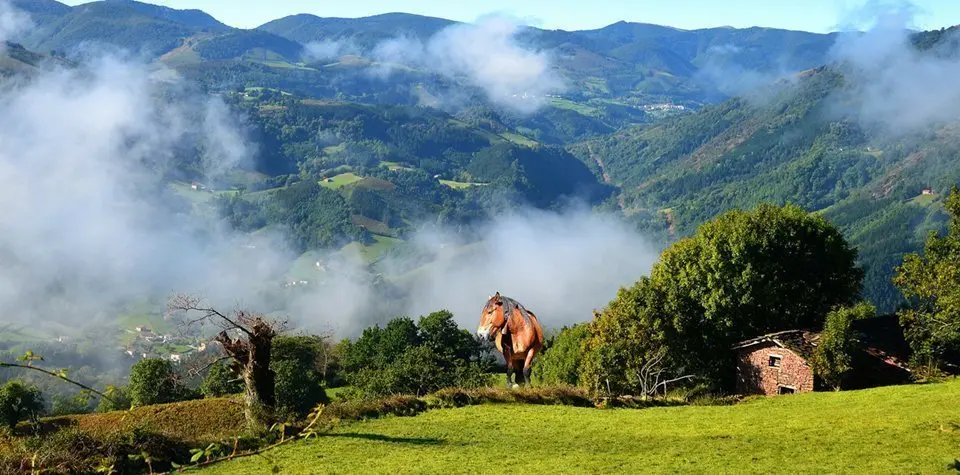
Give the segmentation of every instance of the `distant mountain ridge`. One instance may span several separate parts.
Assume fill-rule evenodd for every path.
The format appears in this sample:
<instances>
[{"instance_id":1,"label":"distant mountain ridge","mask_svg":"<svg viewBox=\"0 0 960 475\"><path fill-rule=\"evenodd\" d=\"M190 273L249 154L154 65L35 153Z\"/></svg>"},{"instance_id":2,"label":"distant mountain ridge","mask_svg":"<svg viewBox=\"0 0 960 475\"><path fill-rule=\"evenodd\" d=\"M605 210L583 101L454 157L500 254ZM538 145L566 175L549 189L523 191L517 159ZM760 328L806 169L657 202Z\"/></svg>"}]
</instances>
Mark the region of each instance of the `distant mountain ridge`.
<instances>
[{"instance_id":1,"label":"distant mountain ridge","mask_svg":"<svg viewBox=\"0 0 960 475\"><path fill-rule=\"evenodd\" d=\"M821 65L835 38L830 35L763 28L686 30L650 24L619 22L594 30L570 31L522 27L516 39L530 49L551 51L558 71L576 86L569 94L574 101L622 99L639 103L671 102L696 104L714 101L737 91L728 84L714 84L727 73L748 70L774 76ZM14 0L14 5L30 13L38 27L20 41L27 47L39 52L56 51L69 52L90 43L112 44L152 58L177 57L176 65L202 61L253 61L273 67L294 68L305 59L292 42L302 46L319 41L345 42L366 52L386 40L403 37L424 41L458 21L403 13L388 13L360 18L325 18L307 14L292 15L268 22L251 31L229 27L201 10L179 10L131 0L102 0L71 7L52 0Z\"/></svg>"}]
</instances>

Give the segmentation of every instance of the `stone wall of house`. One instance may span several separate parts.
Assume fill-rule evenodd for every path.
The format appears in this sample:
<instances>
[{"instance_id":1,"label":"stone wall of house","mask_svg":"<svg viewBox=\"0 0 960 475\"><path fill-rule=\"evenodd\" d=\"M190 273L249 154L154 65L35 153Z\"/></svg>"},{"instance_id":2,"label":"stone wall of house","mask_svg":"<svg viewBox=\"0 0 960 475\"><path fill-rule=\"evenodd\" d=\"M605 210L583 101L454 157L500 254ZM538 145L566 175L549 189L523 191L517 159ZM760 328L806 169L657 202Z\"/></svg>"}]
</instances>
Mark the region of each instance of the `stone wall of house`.
<instances>
[{"instance_id":1,"label":"stone wall of house","mask_svg":"<svg viewBox=\"0 0 960 475\"><path fill-rule=\"evenodd\" d=\"M814 391L814 380L812 368L806 360L792 351L781 347L771 342L764 342L738 350L737 375L737 390L742 394L754 394L775 395L781 393L781 387L789 388L798 393ZM779 357L778 366L771 366L771 357Z\"/></svg>"}]
</instances>

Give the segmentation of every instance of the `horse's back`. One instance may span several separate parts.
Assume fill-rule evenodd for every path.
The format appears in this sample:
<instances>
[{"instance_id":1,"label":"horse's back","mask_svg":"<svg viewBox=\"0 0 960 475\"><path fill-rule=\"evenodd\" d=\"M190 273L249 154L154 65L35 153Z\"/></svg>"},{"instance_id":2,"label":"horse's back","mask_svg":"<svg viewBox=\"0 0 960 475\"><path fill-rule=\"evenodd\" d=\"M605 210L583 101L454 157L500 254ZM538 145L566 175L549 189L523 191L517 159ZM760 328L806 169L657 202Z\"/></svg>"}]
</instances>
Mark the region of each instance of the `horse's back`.
<instances>
[{"instance_id":1,"label":"horse's back","mask_svg":"<svg viewBox=\"0 0 960 475\"><path fill-rule=\"evenodd\" d=\"M537 317L533 312L518 304L518 306L513 311L519 315L525 329L528 334L524 335L526 341L521 342L514 340L518 335L511 335L512 346L515 353L526 353L531 350L539 350L544 345L544 337L543 332Z\"/></svg>"}]
</instances>

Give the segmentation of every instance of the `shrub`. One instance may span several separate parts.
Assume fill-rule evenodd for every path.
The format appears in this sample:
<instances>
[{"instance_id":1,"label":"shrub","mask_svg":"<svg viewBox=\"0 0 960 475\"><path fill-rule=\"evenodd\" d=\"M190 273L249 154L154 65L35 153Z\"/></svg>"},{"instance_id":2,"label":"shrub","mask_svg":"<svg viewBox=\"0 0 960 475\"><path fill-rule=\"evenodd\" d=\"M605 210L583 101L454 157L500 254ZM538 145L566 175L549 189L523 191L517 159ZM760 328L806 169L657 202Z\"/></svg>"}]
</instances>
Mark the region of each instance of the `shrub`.
<instances>
[{"instance_id":1,"label":"shrub","mask_svg":"<svg viewBox=\"0 0 960 475\"><path fill-rule=\"evenodd\" d=\"M53 396L53 399L50 413L54 416L68 415L73 414L84 414L93 412L94 408L92 404L94 399L89 392L84 391L76 394L71 397L64 396L58 394Z\"/></svg>"},{"instance_id":2,"label":"shrub","mask_svg":"<svg viewBox=\"0 0 960 475\"><path fill-rule=\"evenodd\" d=\"M582 323L569 327L565 327L557 334L547 340L543 354L534 362L533 375L541 384L555 385L559 384L578 385L580 368L583 357L583 345L589 335L589 324Z\"/></svg>"},{"instance_id":3,"label":"shrub","mask_svg":"<svg viewBox=\"0 0 960 475\"><path fill-rule=\"evenodd\" d=\"M110 398L101 398L99 404L97 405L96 412L100 413L131 409L132 404L130 396L126 387L112 386L106 386L104 393Z\"/></svg>"},{"instance_id":4,"label":"shrub","mask_svg":"<svg viewBox=\"0 0 960 475\"><path fill-rule=\"evenodd\" d=\"M510 389L489 387L469 389L461 388L447 388L436 392L425 398L430 407L444 408L493 403L519 403L549 405L570 405L582 407L593 407L594 404L587 392L580 388L562 385L553 385L538 387L524 387L516 389Z\"/></svg>"},{"instance_id":5,"label":"shrub","mask_svg":"<svg viewBox=\"0 0 960 475\"><path fill-rule=\"evenodd\" d=\"M323 416L327 420L342 421L368 419L382 417L386 415L409 416L416 415L428 409L427 403L421 399L411 396L398 395L377 399L365 399L340 402L331 404L324 409Z\"/></svg>"},{"instance_id":6,"label":"shrub","mask_svg":"<svg viewBox=\"0 0 960 475\"><path fill-rule=\"evenodd\" d=\"M814 374L827 385L839 391L844 378L852 368L854 354L858 347L853 328L853 321L875 316L875 308L867 302L862 302L852 307L842 307L828 313L821 337L811 359L811 364Z\"/></svg>"},{"instance_id":7,"label":"shrub","mask_svg":"<svg viewBox=\"0 0 960 475\"><path fill-rule=\"evenodd\" d=\"M275 394L278 410L282 413L301 417L309 413L317 404L330 402L323 387L323 378L320 372L320 361L324 351L323 343L318 337L306 336L297 336L293 337L278 337L273 342L271 368L275 374Z\"/></svg>"},{"instance_id":8,"label":"shrub","mask_svg":"<svg viewBox=\"0 0 960 475\"><path fill-rule=\"evenodd\" d=\"M221 397L227 395L236 394L243 391L243 382L224 364L217 363L210 367L200 386L200 390L204 397Z\"/></svg>"},{"instance_id":9,"label":"shrub","mask_svg":"<svg viewBox=\"0 0 960 475\"><path fill-rule=\"evenodd\" d=\"M12 430L20 422L26 420L37 420L42 414L44 410L44 402L41 392L34 385L28 385L21 381L15 380L6 383L0 390L0 424Z\"/></svg>"},{"instance_id":10,"label":"shrub","mask_svg":"<svg viewBox=\"0 0 960 475\"><path fill-rule=\"evenodd\" d=\"M490 380L488 371L492 366L492 360L485 353L484 347L467 331L458 328L450 312L441 310L420 318L416 325L409 317L400 317L392 320L382 329L378 326L367 328L355 342L342 344L344 355L343 360L349 383L360 391L367 398L374 398L397 394L423 395L441 388L456 386L476 387L488 384Z\"/></svg>"},{"instance_id":11,"label":"shrub","mask_svg":"<svg viewBox=\"0 0 960 475\"><path fill-rule=\"evenodd\" d=\"M128 389L133 407L174 402L189 399L189 391L179 380L170 361L159 358L147 358L139 361L132 367Z\"/></svg>"}]
</instances>

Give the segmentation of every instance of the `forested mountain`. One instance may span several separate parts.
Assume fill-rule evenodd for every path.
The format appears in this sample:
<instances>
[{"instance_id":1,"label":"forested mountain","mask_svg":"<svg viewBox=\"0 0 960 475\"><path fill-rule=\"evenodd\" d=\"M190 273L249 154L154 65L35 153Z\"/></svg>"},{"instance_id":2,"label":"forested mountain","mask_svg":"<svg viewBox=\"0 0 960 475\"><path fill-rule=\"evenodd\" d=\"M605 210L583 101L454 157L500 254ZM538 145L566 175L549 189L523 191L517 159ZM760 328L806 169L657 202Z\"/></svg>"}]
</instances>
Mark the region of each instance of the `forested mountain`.
<instances>
[{"instance_id":1,"label":"forested mountain","mask_svg":"<svg viewBox=\"0 0 960 475\"><path fill-rule=\"evenodd\" d=\"M459 22L399 13L352 19L293 15L250 30L234 29L197 10L178 10L125 0L109 0L70 7L51 0L14 0L14 5L29 13L37 27L5 54L1 65L6 72L35 68L52 49L58 58L82 51L90 41L118 45L168 65L209 91L232 98L259 122L262 153L259 171L267 177L258 187L277 190L310 177L318 182L351 173L360 180L343 186L337 181L320 188L337 190L339 198L313 186L297 191L313 198L327 196L344 209L329 239L302 239L303 247L350 238L370 240L353 226L367 218L383 225L384 235L396 236L412 218L428 214L456 220L474 215L483 203L506 196L549 207L569 193L601 199L616 185L622 191L609 204L626 212L645 229L675 239L724 210L766 201L795 203L835 220L860 248L861 260L868 267L867 295L886 310L897 303L889 284L890 269L905 251L915 249L926 230L941 226L940 197L960 176L953 158L959 151L956 124L942 122L903 134L865 123L853 111L862 109L850 89L850 68L830 60L837 36L764 28L683 30L655 25L620 22L596 30L568 31L519 27L513 40L526 51L547 53L552 69L573 86L534 112L519 112L489 99L483 86L423 65L393 64L371 52L398 37L426 45ZM223 208L236 224L246 229L289 221L293 216L253 199ZM913 36L913 47L940 58L955 37L948 29ZM407 181L431 199L410 202L401 192L377 197ZM698 112L673 115L656 107L683 104ZM353 193L373 182L382 189Z\"/></svg>"},{"instance_id":2,"label":"forested mountain","mask_svg":"<svg viewBox=\"0 0 960 475\"><path fill-rule=\"evenodd\" d=\"M154 57L178 46L183 39L203 31L225 31L230 28L198 10L179 10L126 0L110 0L112 1L93 2L66 9L54 3L41 3L40 8L28 6L25 11L30 12L36 27L22 40L26 46L39 51L72 51L92 43L121 46L135 52ZM33 15L32 10L38 10L41 15ZM26 5L33 2L20 0Z\"/></svg>"},{"instance_id":3,"label":"forested mountain","mask_svg":"<svg viewBox=\"0 0 960 475\"><path fill-rule=\"evenodd\" d=\"M379 67L374 52L385 43L399 39L427 43L439 33L458 22L397 12L355 19L325 18L304 14L273 20L255 30L233 29L199 10L179 10L128 0L97 1L72 7L50 0L18 0L13 4L29 13L37 27L20 40L27 48L44 52L54 50L74 53L92 42L122 47L150 58L163 57L169 64L197 69L197 62L212 62L210 74L222 74L222 68L233 67L231 76L252 86L270 73L287 73L328 76L334 71L320 67L332 63L366 70ZM571 102L590 106L576 108L578 112L598 117L609 107L634 107L650 103L671 102L696 106L751 87L758 81L820 65L834 40L833 36L765 28L684 30L652 25L620 22L598 30L578 31L546 30L523 26L515 37L520 46L551 55L556 70L572 86L563 94ZM314 65L299 46L326 41L333 59ZM299 87L295 76L290 82L271 86ZM337 61L345 55L365 60ZM570 108L569 101L553 105ZM270 69L264 73L256 69L263 65ZM376 88L370 87L365 93L376 94Z\"/></svg>"},{"instance_id":4,"label":"forested mountain","mask_svg":"<svg viewBox=\"0 0 960 475\"><path fill-rule=\"evenodd\" d=\"M731 208L749 208L761 202L792 203L820 212L839 226L859 249L861 262L866 268L865 295L886 311L899 304L899 295L891 285L892 268L901 262L903 253L918 249L929 230L941 228L946 218L940 200L960 178L960 137L957 120L933 120L909 130L894 130L882 121L893 118L870 117L880 122L868 122L862 115L866 101L880 97L864 96L858 88L862 71L850 70L839 64L807 70L791 80L766 86L751 99L737 98L707 107L697 113L649 126L639 126L577 144L569 148L593 168L596 175L623 189L618 204L647 230L664 230L673 237L686 235L701 223ZM940 59L955 52L945 31L913 36L913 44ZM898 109L891 112L900 115L909 111Z\"/></svg>"},{"instance_id":5,"label":"forested mountain","mask_svg":"<svg viewBox=\"0 0 960 475\"><path fill-rule=\"evenodd\" d=\"M257 28L304 44L325 40L351 40L357 47L369 49L383 41L402 36L410 37L425 41L444 28L457 23L450 20L403 13L387 13L358 19L344 18L325 18L309 14L297 14L274 20Z\"/></svg>"}]
</instances>

